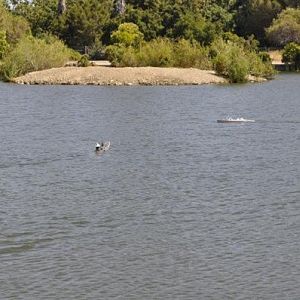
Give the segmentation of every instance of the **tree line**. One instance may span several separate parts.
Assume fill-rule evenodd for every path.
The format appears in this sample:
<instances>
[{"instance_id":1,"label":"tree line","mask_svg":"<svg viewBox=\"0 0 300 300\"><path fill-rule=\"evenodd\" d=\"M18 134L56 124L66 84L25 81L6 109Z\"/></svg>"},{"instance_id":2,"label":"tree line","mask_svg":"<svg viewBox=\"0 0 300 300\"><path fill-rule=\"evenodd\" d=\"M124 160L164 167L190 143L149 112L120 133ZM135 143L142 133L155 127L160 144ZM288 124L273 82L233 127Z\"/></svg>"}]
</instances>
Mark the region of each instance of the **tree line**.
<instances>
[{"instance_id":1,"label":"tree line","mask_svg":"<svg viewBox=\"0 0 300 300\"><path fill-rule=\"evenodd\" d=\"M97 58L105 51L115 65L142 65L147 64L165 66L191 66L211 68L217 69L222 75L231 76L238 70L228 70L233 64L243 73L251 73L270 74L269 59L266 54L259 52L260 47L278 47L283 48L293 42L297 48L300 41L300 0L139 0L1 0L0 11L0 56L2 67L8 54L7 48L15 49L24 37L44 41L45 45L55 39L62 42L71 49L81 50L88 45L90 57ZM66 51L61 51L69 56L77 57L74 51ZM237 53L243 59L238 64L234 64ZM252 67L254 55L257 67L255 73ZM161 47L166 53L159 52L155 47ZM267 65L265 72L262 64ZM232 81L241 81L239 78Z\"/></svg>"},{"instance_id":2,"label":"tree line","mask_svg":"<svg viewBox=\"0 0 300 300\"><path fill-rule=\"evenodd\" d=\"M88 46L92 47L99 43L106 45L111 43L111 34L123 23L133 23L137 25L147 41L160 37L175 39L183 38L196 41L203 45L209 44L214 38L224 32L232 32L243 37L253 36L259 41L261 46L280 46L300 38L299 23L299 17L300 1L296 0L143 0L46 0L4 0L6 7L15 15L25 18L28 22L34 36L38 36L44 33L50 33L57 36L73 48Z\"/></svg>"}]
</instances>

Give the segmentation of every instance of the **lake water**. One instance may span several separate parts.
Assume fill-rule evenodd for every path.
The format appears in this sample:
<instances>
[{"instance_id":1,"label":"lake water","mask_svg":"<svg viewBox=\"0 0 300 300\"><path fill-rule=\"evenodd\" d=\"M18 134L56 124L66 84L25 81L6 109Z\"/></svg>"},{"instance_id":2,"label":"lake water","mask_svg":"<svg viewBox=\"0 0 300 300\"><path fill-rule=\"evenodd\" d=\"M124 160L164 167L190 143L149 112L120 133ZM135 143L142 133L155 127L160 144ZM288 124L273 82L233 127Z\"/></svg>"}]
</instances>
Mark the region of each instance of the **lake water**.
<instances>
[{"instance_id":1,"label":"lake water","mask_svg":"<svg viewBox=\"0 0 300 300\"><path fill-rule=\"evenodd\" d=\"M299 299L300 287L300 75L288 74L263 84L165 87L26 86L0 83L0 299L189 299ZM220 124L215 121L228 116L255 119L256 123L238 124ZM96 141L111 140L111 149L102 155L97 155L93 152Z\"/></svg>"}]
</instances>

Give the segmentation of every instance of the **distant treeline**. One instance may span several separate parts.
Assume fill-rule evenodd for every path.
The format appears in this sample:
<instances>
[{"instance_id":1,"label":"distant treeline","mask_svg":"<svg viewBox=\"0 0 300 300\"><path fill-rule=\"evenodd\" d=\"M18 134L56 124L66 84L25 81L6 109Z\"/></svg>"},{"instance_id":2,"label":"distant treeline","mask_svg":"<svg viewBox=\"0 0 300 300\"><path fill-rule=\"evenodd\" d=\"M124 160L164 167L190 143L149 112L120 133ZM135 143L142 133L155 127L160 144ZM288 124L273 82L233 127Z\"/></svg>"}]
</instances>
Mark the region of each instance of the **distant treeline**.
<instances>
[{"instance_id":1,"label":"distant treeline","mask_svg":"<svg viewBox=\"0 0 300 300\"><path fill-rule=\"evenodd\" d=\"M0 9L0 58L6 66L6 77L11 77L7 73L20 74L29 71L33 67L7 72L10 67L6 64L8 49L15 49L21 40L30 36L34 39L43 40L47 45L47 40L57 38L70 48L75 49L82 49L88 46L90 57L95 58L102 57L104 52L113 60L116 65L132 65L191 66L203 68L213 68L225 75L230 77L230 72L223 70L225 65L235 63L235 59L240 61L236 65L248 65L242 58L245 57L253 63L254 54L257 64L270 64L266 54L259 54L259 47L283 47L292 42L297 46L300 42L300 0L294 0L143 0L29 0L3 0ZM270 74L269 65L266 72L262 71L263 67L257 67L260 71L254 73L252 66L240 67L249 74L259 73L263 75ZM71 57L77 58L74 52L63 50L64 58L58 61L66 60ZM160 53L156 47L163 47L165 53ZM225 52L230 63L224 61ZM45 68L44 65L33 68ZM133 38L132 34L138 36Z\"/></svg>"}]
</instances>

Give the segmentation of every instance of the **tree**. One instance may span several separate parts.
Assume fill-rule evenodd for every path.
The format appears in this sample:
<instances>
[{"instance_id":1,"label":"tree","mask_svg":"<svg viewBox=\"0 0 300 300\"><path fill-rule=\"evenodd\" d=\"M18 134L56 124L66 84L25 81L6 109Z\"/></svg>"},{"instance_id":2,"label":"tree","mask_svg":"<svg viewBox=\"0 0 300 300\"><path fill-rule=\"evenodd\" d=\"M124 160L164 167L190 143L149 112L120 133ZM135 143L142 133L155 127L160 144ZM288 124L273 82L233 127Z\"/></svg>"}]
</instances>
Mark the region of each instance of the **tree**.
<instances>
[{"instance_id":1,"label":"tree","mask_svg":"<svg viewBox=\"0 0 300 300\"><path fill-rule=\"evenodd\" d=\"M34 36L38 36L45 33L53 33L55 25L56 24L58 15L57 10L57 0L50 0L46 1L42 0L34 0L30 1L20 1L14 6L13 13L23 17L30 23L31 31Z\"/></svg>"},{"instance_id":2,"label":"tree","mask_svg":"<svg viewBox=\"0 0 300 300\"><path fill-rule=\"evenodd\" d=\"M300 45L297 44L292 42L292 43L287 44L284 48L283 55L282 59L284 63L292 63L297 71L298 70L300 69Z\"/></svg>"},{"instance_id":3,"label":"tree","mask_svg":"<svg viewBox=\"0 0 300 300\"><path fill-rule=\"evenodd\" d=\"M298 0L279 0L280 3L284 8L291 7L295 8L300 7L300 1Z\"/></svg>"},{"instance_id":4,"label":"tree","mask_svg":"<svg viewBox=\"0 0 300 300\"><path fill-rule=\"evenodd\" d=\"M21 39L24 36L30 34L30 27L28 23L24 18L20 16L16 16L9 12L4 6L0 4L0 31L4 31L6 34L6 39L9 44L16 44L20 38Z\"/></svg>"},{"instance_id":5,"label":"tree","mask_svg":"<svg viewBox=\"0 0 300 300\"><path fill-rule=\"evenodd\" d=\"M237 6L236 25L236 30L237 34L245 37L249 36L253 34L260 42L265 43L265 28L269 26L273 20L282 9L280 4L275 0L251 0L241 1L241 0L237 2L238 8Z\"/></svg>"},{"instance_id":6,"label":"tree","mask_svg":"<svg viewBox=\"0 0 300 300\"><path fill-rule=\"evenodd\" d=\"M174 27L174 38L182 38L190 40L195 40L204 45L210 44L214 38L216 34L215 27L211 22L207 21L202 17L196 15L191 12L182 15L176 23Z\"/></svg>"},{"instance_id":7,"label":"tree","mask_svg":"<svg viewBox=\"0 0 300 300\"><path fill-rule=\"evenodd\" d=\"M122 23L118 28L118 30L112 33L111 38L112 42L115 43L120 44L126 47L132 46L136 47L143 39L143 35L139 30L138 26L136 24L132 23Z\"/></svg>"},{"instance_id":8,"label":"tree","mask_svg":"<svg viewBox=\"0 0 300 300\"><path fill-rule=\"evenodd\" d=\"M81 0L79 1L74 1L68 2L68 8L64 14L60 18L55 33L69 45L74 48L82 48L85 46L92 46L97 39L101 40L104 28L110 21L111 14L113 10L113 2L110 0L105 0L101 1L97 0Z\"/></svg>"},{"instance_id":9,"label":"tree","mask_svg":"<svg viewBox=\"0 0 300 300\"><path fill-rule=\"evenodd\" d=\"M275 46L283 46L289 43L289 42L293 42L300 43L300 9L296 9L288 8L280 13L277 19L275 19L270 27L266 31L268 40Z\"/></svg>"}]
</instances>

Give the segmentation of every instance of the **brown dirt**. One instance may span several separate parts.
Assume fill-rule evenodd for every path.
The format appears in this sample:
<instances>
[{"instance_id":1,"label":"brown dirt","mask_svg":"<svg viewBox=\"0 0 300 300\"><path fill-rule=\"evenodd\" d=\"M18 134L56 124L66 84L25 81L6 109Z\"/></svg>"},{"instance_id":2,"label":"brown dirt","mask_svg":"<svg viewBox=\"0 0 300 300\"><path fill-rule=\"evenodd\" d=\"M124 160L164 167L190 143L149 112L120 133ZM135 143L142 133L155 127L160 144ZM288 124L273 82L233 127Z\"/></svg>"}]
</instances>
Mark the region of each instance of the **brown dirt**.
<instances>
[{"instance_id":1,"label":"brown dirt","mask_svg":"<svg viewBox=\"0 0 300 300\"><path fill-rule=\"evenodd\" d=\"M13 82L21 84L48 84L52 85L56 84L79 85L194 85L214 83L224 83L228 80L216 75L214 71L202 70L191 68L187 69L173 68L165 68L145 67L133 68L129 67L123 68L106 67L98 66L84 67L67 67L57 68L29 73L23 76L14 79Z\"/></svg>"}]
</instances>

